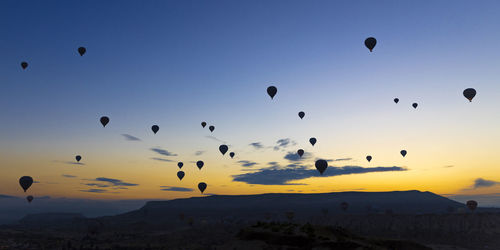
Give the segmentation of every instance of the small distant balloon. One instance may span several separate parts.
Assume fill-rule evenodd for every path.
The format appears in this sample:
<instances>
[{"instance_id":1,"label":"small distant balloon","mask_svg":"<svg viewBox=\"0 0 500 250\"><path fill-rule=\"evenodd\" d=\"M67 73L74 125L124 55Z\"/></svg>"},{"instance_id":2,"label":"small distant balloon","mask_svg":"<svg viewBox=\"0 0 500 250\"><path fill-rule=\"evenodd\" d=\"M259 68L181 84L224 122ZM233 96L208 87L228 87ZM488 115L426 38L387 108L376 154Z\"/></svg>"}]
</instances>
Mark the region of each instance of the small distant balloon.
<instances>
[{"instance_id":1,"label":"small distant balloon","mask_svg":"<svg viewBox=\"0 0 500 250\"><path fill-rule=\"evenodd\" d=\"M215 130L215 126L209 126L209 130L212 132Z\"/></svg>"},{"instance_id":2,"label":"small distant balloon","mask_svg":"<svg viewBox=\"0 0 500 250\"><path fill-rule=\"evenodd\" d=\"M207 123L205 122L201 122L201 125L204 129L206 127Z\"/></svg>"},{"instance_id":3,"label":"small distant balloon","mask_svg":"<svg viewBox=\"0 0 500 250\"><path fill-rule=\"evenodd\" d=\"M177 174L177 178L178 176L179 180L182 180L184 178L185 174L183 171L178 171Z\"/></svg>"},{"instance_id":4,"label":"small distant balloon","mask_svg":"<svg viewBox=\"0 0 500 250\"><path fill-rule=\"evenodd\" d=\"M274 97L277 93L277 88L275 86L271 86L267 88L267 92L268 94L271 98L272 100Z\"/></svg>"},{"instance_id":5,"label":"small distant balloon","mask_svg":"<svg viewBox=\"0 0 500 250\"><path fill-rule=\"evenodd\" d=\"M204 165L204 162L200 160L201 161L197 161L196 163L197 167L201 170L201 169Z\"/></svg>"},{"instance_id":6,"label":"small distant balloon","mask_svg":"<svg viewBox=\"0 0 500 250\"><path fill-rule=\"evenodd\" d=\"M364 43L365 43L365 45L370 51L371 52L373 51L374 47L375 47L377 42L375 38L371 37L370 37L366 39Z\"/></svg>"},{"instance_id":7,"label":"small distant balloon","mask_svg":"<svg viewBox=\"0 0 500 250\"><path fill-rule=\"evenodd\" d=\"M155 135L159 130L159 126L157 125L153 125L152 128L151 128Z\"/></svg>"},{"instance_id":8,"label":"small distant balloon","mask_svg":"<svg viewBox=\"0 0 500 250\"><path fill-rule=\"evenodd\" d=\"M23 61L22 63L21 61L21 66L24 70L25 69L28 67L28 63Z\"/></svg>"},{"instance_id":9,"label":"small distant balloon","mask_svg":"<svg viewBox=\"0 0 500 250\"><path fill-rule=\"evenodd\" d=\"M219 147L219 151L223 154L221 155L225 155L225 154L228 150L228 146L226 145L220 145Z\"/></svg>"},{"instance_id":10,"label":"small distant balloon","mask_svg":"<svg viewBox=\"0 0 500 250\"><path fill-rule=\"evenodd\" d=\"M203 182L201 182L198 184L198 188L201 192L202 193L206 190L207 186L207 184Z\"/></svg>"},{"instance_id":11,"label":"small distant balloon","mask_svg":"<svg viewBox=\"0 0 500 250\"><path fill-rule=\"evenodd\" d=\"M107 116L104 116L100 118L100 121L104 128L107 124L108 124L110 120Z\"/></svg>"},{"instance_id":12,"label":"small distant balloon","mask_svg":"<svg viewBox=\"0 0 500 250\"><path fill-rule=\"evenodd\" d=\"M400 152L403 157L405 157L407 155L407 151L405 150L401 150Z\"/></svg>"},{"instance_id":13,"label":"small distant balloon","mask_svg":"<svg viewBox=\"0 0 500 250\"><path fill-rule=\"evenodd\" d=\"M327 169L328 165L327 161L325 160L320 160L322 159L315 161L315 166L320 173L322 175L325 170Z\"/></svg>"},{"instance_id":14,"label":"small distant balloon","mask_svg":"<svg viewBox=\"0 0 500 250\"><path fill-rule=\"evenodd\" d=\"M25 192L30 188L33 183L33 181L32 177L28 176L24 176L19 179L20 186L23 188L24 192Z\"/></svg>"},{"instance_id":15,"label":"small distant balloon","mask_svg":"<svg viewBox=\"0 0 500 250\"><path fill-rule=\"evenodd\" d=\"M304 153L304 150L303 149L299 149L298 151L297 149L297 155L298 153L299 157L302 157Z\"/></svg>"},{"instance_id":16,"label":"small distant balloon","mask_svg":"<svg viewBox=\"0 0 500 250\"><path fill-rule=\"evenodd\" d=\"M369 156L366 156L367 161L370 162L372 160L372 156L368 155Z\"/></svg>"},{"instance_id":17,"label":"small distant balloon","mask_svg":"<svg viewBox=\"0 0 500 250\"><path fill-rule=\"evenodd\" d=\"M83 56L86 52L86 48L84 47L79 47L78 50L78 54L79 52L80 56Z\"/></svg>"},{"instance_id":18,"label":"small distant balloon","mask_svg":"<svg viewBox=\"0 0 500 250\"><path fill-rule=\"evenodd\" d=\"M472 211L473 211L477 208L478 204L477 202L473 200L470 200L466 202L466 206Z\"/></svg>"},{"instance_id":19,"label":"small distant balloon","mask_svg":"<svg viewBox=\"0 0 500 250\"><path fill-rule=\"evenodd\" d=\"M298 116L301 118L299 119L303 119L305 115L305 112L301 111L298 113Z\"/></svg>"},{"instance_id":20,"label":"small distant balloon","mask_svg":"<svg viewBox=\"0 0 500 250\"><path fill-rule=\"evenodd\" d=\"M398 98L395 98L394 101L396 104L400 101L399 100Z\"/></svg>"},{"instance_id":21,"label":"small distant balloon","mask_svg":"<svg viewBox=\"0 0 500 250\"><path fill-rule=\"evenodd\" d=\"M30 203L33 201L34 197L30 195L26 197L27 201Z\"/></svg>"},{"instance_id":22,"label":"small distant balloon","mask_svg":"<svg viewBox=\"0 0 500 250\"><path fill-rule=\"evenodd\" d=\"M235 153L234 152L230 152L230 154L229 154L232 159L235 155Z\"/></svg>"},{"instance_id":23,"label":"small distant balloon","mask_svg":"<svg viewBox=\"0 0 500 250\"><path fill-rule=\"evenodd\" d=\"M180 170L183 166L183 162L178 162L177 165L179 168Z\"/></svg>"},{"instance_id":24,"label":"small distant balloon","mask_svg":"<svg viewBox=\"0 0 500 250\"><path fill-rule=\"evenodd\" d=\"M472 100L476 95L476 90L473 88L468 88L463 91L464 98L465 96L471 103L472 101Z\"/></svg>"},{"instance_id":25,"label":"small distant balloon","mask_svg":"<svg viewBox=\"0 0 500 250\"><path fill-rule=\"evenodd\" d=\"M414 103L412 104L413 108L417 109L416 108L418 107L418 103Z\"/></svg>"},{"instance_id":26,"label":"small distant balloon","mask_svg":"<svg viewBox=\"0 0 500 250\"><path fill-rule=\"evenodd\" d=\"M316 144L317 140L317 139L313 137L309 139L309 141L312 145L313 146Z\"/></svg>"},{"instance_id":27,"label":"small distant balloon","mask_svg":"<svg viewBox=\"0 0 500 250\"><path fill-rule=\"evenodd\" d=\"M75 158L77 162L81 162L79 161L83 158L79 155L76 155Z\"/></svg>"}]
</instances>

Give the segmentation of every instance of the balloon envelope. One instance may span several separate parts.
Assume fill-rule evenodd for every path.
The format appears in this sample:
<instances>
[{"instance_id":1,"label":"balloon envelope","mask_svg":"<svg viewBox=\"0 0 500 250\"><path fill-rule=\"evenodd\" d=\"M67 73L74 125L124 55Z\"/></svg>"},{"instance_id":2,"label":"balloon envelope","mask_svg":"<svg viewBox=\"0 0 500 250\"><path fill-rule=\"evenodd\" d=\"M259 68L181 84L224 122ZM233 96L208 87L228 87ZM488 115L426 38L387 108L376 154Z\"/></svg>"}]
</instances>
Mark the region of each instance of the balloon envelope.
<instances>
[{"instance_id":1,"label":"balloon envelope","mask_svg":"<svg viewBox=\"0 0 500 250\"><path fill-rule=\"evenodd\" d=\"M413 103L412 106L416 109L418 107L418 103Z\"/></svg>"},{"instance_id":2,"label":"balloon envelope","mask_svg":"<svg viewBox=\"0 0 500 250\"><path fill-rule=\"evenodd\" d=\"M476 90L472 88L468 88L463 91L464 98L465 96L471 103L472 99L476 96Z\"/></svg>"},{"instance_id":3,"label":"balloon envelope","mask_svg":"<svg viewBox=\"0 0 500 250\"><path fill-rule=\"evenodd\" d=\"M270 86L267 88L267 92L269 96L273 99L274 97L277 93L277 88L274 86Z\"/></svg>"},{"instance_id":4,"label":"balloon envelope","mask_svg":"<svg viewBox=\"0 0 500 250\"><path fill-rule=\"evenodd\" d=\"M31 196L27 196L26 198L29 203L31 203L33 201L34 197L30 195Z\"/></svg>"},{"instance_id":5,"label":"balloon envelope","mask_svg":"<svg viewBox=\"0 0 500 250\"><path fill-rule=\"evenodd\" d=\"M207 186L207 184L203 182L201 182L198 184L198 188L201 192L202 193L206 190Z\"/></svg>"},{"instance_id":6,"label":"balloon envelope","mask_svg":"<svg viewBox=\"0 0 500 250\"><path fill-rule=\"evenodd\" d=\"M301 118L299 119L303 119L305 115L305 112L302 111L298 113L298 116Z\"/></svg>"},{"instance_id":7,"label":"balloon envelope","mask_svg":"<svg viewBox=\"0 0 500 250\"><path fill-rule=\"evenodd\" d=\"M207 123L205 122L201 122L201 125L203 128L206 127Z\"/></svg>"},{"instance_id":8,"label":"balloon envelope","mask_svg":"<svg viewBox=\"0 0 500 250\"><path fill-rule=\"evenodd\" d=\"M108 124L110 120L107 116L104 116L100 118L100 121L104 128L107 124Z\"/></svg>"},{"instance_id":9,"label":"balloon envelope","mask_svg":"<svg viewBox=\"0 0 500 250\"><path fill-rule=\"evenodd\" d=\"M375 38L374 37L370 37L366 39L364 43L365 43L365 45L370 51L371 52L373 51L374 47L375 47L377 42Z\"/></svg>"},{"instance_id":10,"label":"balloon envelope","mask_svg":"<svg viewBox=\"0 0 500 250\"><path fill-rule=\"evenodd\" d=\"M25 69L28 67L28 63L26 62L21 62L21 66L24 70Z\"/></svg>"},{"instance_id":11,"label":"balloon envelope","mask_svg":"<svg viewBox=\"0 0 500 250\"><path fill-rule=\"evenodd\" d=\"M473 211L477 208L478 204L477 202L473 200L470 200L466 202L466 206L472 211Z\"/></svg>"},{"instance_id":12,"label":"balloon envelope","mask_svg":"<svg viewBox=\"0 0 500 250\"><path fill-rule=\"evenodd\" d=\"M225 155L225 154L228 150L228 146L226 145L220 145L219 147L219 151L223 154L221 155Z\"/></svg>"},{"instance_id":13,"label":"balloon envelope","mask_svg":"<svg viewBox=\"0 0 500 250\"><path fill-rule=\"evenodd\" d=\"M82 158L80 155L76 155L75 158L78 163Z\"/></svg>"},{"instance_id":14,"label":"balloon envelope","mask_svg":"<svg viewBox=\"0 0 500 250\"><path fill-rule=\"evenodd\" d=\"M183 162L178 162L177 166L178 166L180 170L183 166Z\"/></svg>"},{"instance_id":15,"label":"balloon envelope","mask_svg":"<svg viewBox=\"0 0 500 250\"><path fill-rule=\"evenodd\" d=\"M30 188L33 183L33 181L32 177L28 176L24 176L19 179L20 186L23 188L24 192L25 192Z\"/></svg>"},{"instance_id":16,"label":"balloon envelope","mask_svg":"<svg viewBox=\"0 0 500 250\"><path fill-rule=\"evenodd\" d=\"M304 150L303 149L299 149L297 152L297 154L300 156L298 157L302 157L304 153Z\"/></svg>"},{"instance_id":17,"label":"balloon envelope","mask_svg":"<svg viewBox=\"0 0 500 250\"><path fill-rule=\"evenodd\" d=\"M232 159L235 155L235 153L234 152L230 152L230 154L229 154Z\"/></svg>"},{"instance_id":18,"label":"balloon envelope","mask_svg":"<svg viewBox=\"0 0 500 250\"><path fill-rule=\"evenodd\" d=\"M200 160L201 161L197 161L196 163L197 167L201 170L201 169L204 165L204 162Z\"/></svg>"},{"instance_id":19,"label":"balloon envelope","mask_svg":"<svg viewBox=\"0 0 500 250\"><path fill-rule=\"evenodd\" d=\"M78 54L79 52L80 56L83 56L86 52L86 48L84 47L79 47L78 50Z\"/></svg>"},{"instance_id":20,"label":"balloon envelope","mask_svg":"<svg viewBox=\"0 0 500 250\"><path fill-rule=\"evenodd\" d=\"M159 126L157 125L153 125L152 128L151 128L155 135L159 130Z\"/></svg>"},{"instance_id":21,"label":"balloon envelope","mask_svg":"<svg viewBox=\"0 0 500 250\"><path fill-rule=\"evenodd\" d=\"M328 164L326 160L318 160L315 162L315 166L322 176L323 172L327 169Z\"/></svg>"},{"instance_id":22,"label":"balloon envelope","mask_svg":"<svg viewBox=\"0 0 500 250\"><path fill-rule=\"evenodd\" d=\"M394 101L396 104L400 101L399 100L398 98L395 98Z\"/></svg>"},{"instance_id":23,"label":"balloon envelope","mask_svg":"<svg viewBox=\"0 0 500 250\"><path fill-rule=\"evenodd\" d=\"M213 126L209 126L209 129L212 133L214 131L215 127Z\"/></svg>"},{"instance_id":24,"label":"balloon envelope","mask_svg":"<svg viewBox=\"0 0 500 250\"><path fill-rule=\"evenodd\" d=\"M400 152L403 157L405 157L407 155L407 151L405 150L401 150Z\"/></svg>"},{"instance_id":25,"label":"balloon envelope","mask_svg":"<svg viewBox=\"0 0 500 250\"><path fill-rule=\"evenodd\" d=\"M368 155L369 156L366 156L367 161L370 162L372 160L372 156Z\"/></svg>"},{"instance_id":26,"label":"balloon envelope","mask_svg":"<svg viewBox=\"0 0 500 250\"><path fill-rule=\"evenodd\" d=\"M178 171L177 174L177 178L178 176L179 180L182 180L185 175L186 174L182 171Z\"/></svg>"},{"instance_id":27,"label":"balloon envelope","mask_svg":"<svg viewBox=\"0 0 500 250\"><path fill-rule=\"evenodd\" d=\"M317 141L316 138L313 137L309 139L309 141L312 145L313 147L315 145Z\"/></svg>"}]
</instances>

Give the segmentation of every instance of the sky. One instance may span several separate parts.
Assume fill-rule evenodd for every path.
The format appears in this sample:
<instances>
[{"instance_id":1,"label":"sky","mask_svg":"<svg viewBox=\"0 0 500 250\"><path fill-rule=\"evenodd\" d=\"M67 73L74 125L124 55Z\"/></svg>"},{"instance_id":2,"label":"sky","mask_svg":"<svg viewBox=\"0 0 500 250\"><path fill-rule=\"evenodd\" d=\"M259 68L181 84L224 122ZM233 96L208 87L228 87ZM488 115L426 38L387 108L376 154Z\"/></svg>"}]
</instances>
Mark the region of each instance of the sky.
<instances>
[{"instance_id":1,"label":"sky","mask_svg":"<svg viewBox=\"0 0 500 250\"><path fill-rule=\"evenodd\" d=\"M321 192L414 190L429 191L462 201L475 198L483 205L500 206L500 177L498 156L500 151L500 89L499 80L500 1L293 1L1 1L0 6L0 195L25 197L18 181L21 176L30 175L37 182L25 193L39 197L106 200L147 200L200 196L197 186L200 181L209 184L204 194L254 194L274 192ZM314 167L316 159L328 160L329 167L322 177ZM471 103L463 97L462 91L471 86L479 92ZM376 37L377 45L372 53L363 45L366 37ZM222 143L237 155L232 159L218 150ZM177 179L177 161L183 161L184 180ZM272 100L265 91L272 84L279 92ZM109 116L111 121L104 129L99 122L100 116ZM295 153L300 147L307 152L301 159ZM82 57L76 50L82 45L88 49ZM161 128L156 135L150 129L155 123ZM200 171L195 164L199 159L206 163ZM317 145L309 145L309 137L317 138ZM23 60L30 64L24 71L20 65ZM306 112L302 121L297 114L300 110ZM79 164L75 160L76 154L83 156ZM399 154L404 148L408 153L405 158ZM371 163L364 160L367 155L373 156ZM214 133L207 130L210 125L215 125ZM203 120L209 124L204 129L200 124ZM415 101L419 104L417 109L410 107Z\"/></svg>"}]
</instances>

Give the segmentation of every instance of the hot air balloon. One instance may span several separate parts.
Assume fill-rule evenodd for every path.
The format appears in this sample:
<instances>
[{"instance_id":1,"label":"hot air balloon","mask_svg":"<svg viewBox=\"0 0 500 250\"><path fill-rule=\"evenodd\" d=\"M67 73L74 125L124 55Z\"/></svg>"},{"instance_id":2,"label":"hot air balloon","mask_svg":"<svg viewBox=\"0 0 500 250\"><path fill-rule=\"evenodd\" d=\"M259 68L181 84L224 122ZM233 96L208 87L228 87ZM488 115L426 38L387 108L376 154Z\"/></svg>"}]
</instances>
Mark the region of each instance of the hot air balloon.
<instances>
[{"instance_id":1,"label":"hot air balloon","mask_svg":"<svg viewBox=\"0 0 500 250\"><path fill-rule=\"evenodd\" d=\"M30 195L26 197L27 201L30 203L33 201L34 197Z\"/></svg>"},{"instance_id":2,"label":"hot air balloon","mask_svg":"<svg viewBox=\"0 0 500 250\"><path fill-rule=\"evenodd\" d=\"M82 158L80 155L76 155L75 158L78 163Z\"/></svg>"},{"instance_id":3,"label":"hot air balloon","mask_svg":"<svg viewBox=\"0 0 500 250\"><path fill-rule=\"evenodd\" d=\"M209 126L209 129L212 133L214 131L215 127L216 126Z\"/></svg>"},{"instance_id":4,"label":"hot air balloon","mask_svg":"<svg viewBox=\"0 0 500 250\"><path fill-rule=\"evenodd\" d=\"M21 66L23 69L23 70L27 68L28 67L28 63L23 61L22 63L21 61Z\"/></svg>"},{"instance_id":5,"label":"hot air balloon","mask_svg":"<svg viewBox=\"0 0 500 250\"><path fill-rule=\"evenodd\" d=\"M201 192L202 193L204 192L207 187L207 184L203 182L201 182L198 184L198 188Z\"/></svg>"},{"instance_id":6,"label":"hot air balloon","mask_svg":"<svg viewBox=\"0 0 500 250\"><path fill-rule=\"evenodd\" d=\"M298 113L298 116L301 118L299 119L303 119L305 115L305 112L301 111Z\"/></svg>"},{"instance_id":7,"label":"hot air balloon","mask_svg":"<svg viewBox=\"0 0 500 250\"><path fill-rule=\"evenodd\" d=\"M470 200L466 202L466 206L472 211L473 211L477 208L478 204L477 202L473 200Z\"/></svg>"},{"instance_id":8,"label":"hot air balloon","mask_svg":"<svg viewBox=\"0 0 500 250\"><path fill-rule=\"evenodd\" d=\"M346 211L348 208L349 204L348 203L344 201L344 203L343 201L340 205L340 208L344 211Z\"/></svg>"},{"instance_id":9,"label":"hot air balloon","mask_svg":"<svg viewBox=\"0 0 500 250\"><path fill-rule=\"evenodd\" d=\"M24 176L19 179L19 180L20 185L23 189L25 193L30 187L33 183L33 181L32 177L28 176Z\"/></svg>"},{"instance_id":10,"label":"hot air balloon","mask_svg":"<svg viewBox=\"0 0 500 250\"><path fill-rule=\"evenodd\" d=\"M79 52L80 56L83 56L86 52L86 48L84 47L79 47L78 50L78 54Z\"/></svg>"},{"instance_id":11,"label":"hot air balloon","mask_svg":"<svg viewBox=\"0 0 500 250\"><path fill-rule=\"evenodd\" d=\"M297 149L297 155L298 153L299 157L302 157L304 153L304 150L303 149L299 149L298 151Z\"/></svg>"},{"instance_id":12,"label":"hot air balloon","mask_svg":"<svg viewBox=\"0 0 500 250\"><path fill-rule=\"evenodd\" d=\"M372 156L368 155L369 156L366 156L367 161L370 162L372 160Z\"/></svg>"},{"instance_id":13,"label":"hot air balloon","mask_svg":"<svg viewBox=\"0 0 500 250\"><path fill-rule=\"evenodd\" d=\"M207 124L206 122L205 122L201 122L201 125L204 129Z\"/></svg>"},{"instance_id":14,"label":"hot air balloon","mask_svg":"<svg viewBox=\"0 0 500 250\"><path fill-rule=\"evenodd\" d=\"M183 166L183 162L178 162L177 166L178 166L180 170Z\"/></svg>"},{"instance_id":15,"label":"hot air balloon","mask_svg":"<svg viewBox=\"0 0 500 250\"><path fill-rule=\"evenodd\" d=\"M178 176L179 180L182 180L185 175L186 174L182 171L178 171L177 174L177 178Z\"/></svg>"},{"instance_id":16,"label":"hot air balloon","mask_svg":"<svg viewBox=\"0 0 500 250\"><path fill-rule=\"evenodd\" d=\"M465 97L471 102L473 101L471 100L475 97L476 93L476 90L473 88L468 88L463 91L464 98Z\"/></svg>"},{"instance_id":17,"label":"hot air balloon","mask_svg":"<svg viewBox=\"0 0 500 250\"><path fill-rule=\"evenodd\" d=\"M200 160L201 161L197 161L196 163L197 167L201 170L201 169L204 165L204 162Z\"/></svg>"},{"instance_id":18,"label":"hot air balloon","mask_svg":"<svg viewBox=\"0 0 500 250\"><path fill-rule=\"evenodd\" d=\"M326 160L320 160L322 159L315 161L315 166L322 176L323 172L327 169L328 164Z\"/></svg>"},{"instance_id":19,"label":"hot air balloon","mask_svg":"<svg viewBox=\"0 0 500 250\"><path fill-rule=\"evenodd\" d=\"M407 151L405 150L401 150L400 152L403 157L405 157L407 155Z\"/></svg>"},{"instance_id":20,"label":"hot air balloon","mask_svg":"<svg viewBox=\"0 0 500 250\"><path fill-rule=\"evenodd\" d=\"M267 92L268 94L271 98L272 100L274 97L277 93L277 88L275 86L271 86L267 88Z\"/></svg>"},{"instance_id":21,"label":"hot air balloon","mask_svg":"<svg viewBox=\"0 0 500 250\"><path fill-rule=\"evenodd\" d=\"M317 141L316 138L313 137L309 139L309 141L312 145L313 147L315 145Z\"/></svg>"},{"instance_id":22,"label":"hot air balloon","mask_svg":"<svg viewBox=\"0 0 500 250\"><path fill-rule=\"evenodd\" d=\"M375 47L377 42L375 38L371 37L370 37L366 39L364 43L365 43L365 45L370 51L371 52L373 51L374 47Z\"/></svg>"},{"instance_id":23,"label":"hot air balloon","mask_svg":"<svg viewBox=\"0 0 500 250\"><path fill-rule=\"evenodd\" d=\"M413 103L412 106L416 109L418 107L418 103Z\"/></svg>"},{"instance_id":24,"label":"hot air balloon","mask_svg":"<svg viewBox=\"0 0 500 250\"><path fill-rule=\"evenodd\" d=\"M100 118L100 121L104 128L107 124L108 124L110 120L107 116L104 116Z\"/></svg>"},{"instance_id":25,"label":"hot air balloon","mask_svg":"<svg viewBox=\"0 0 500 250\"><path fill-rule=\"evenodd\" d=\"M226 145L220 145L219 148L219 150L222 154L223 156L228 150L228 146Z\"/></svg>"},{"instance_id":26,"label":"hot air balloon","mask_svg":"<svg viewBox=\"0 0 500 250\"><path fill-rule=\"evenodd\" d=\"M394 101L396 104L400 101L399 100L398 98L395 98Z\"/></svg>"},{"instance_id":27,"label":"hot air balloon","mask_svg":"<svg viewBox=\"0 0 500 250\"><path fill-rule=\"evenodd\" d=\"M235 153L234 152L230 152L230 154L229 154L232 159L235 155Z\"/></svg>"},{"instance_id":28,"label":"hot air balloon","mask_svg":"<svg viewBox=\"0 0 500 250\"><path fill-rule=\"evenodd\" d=\"M153 125L152 128L151 128L155 135L159 130L159 126L157 125Z\"/></svg>"}]
</instances>

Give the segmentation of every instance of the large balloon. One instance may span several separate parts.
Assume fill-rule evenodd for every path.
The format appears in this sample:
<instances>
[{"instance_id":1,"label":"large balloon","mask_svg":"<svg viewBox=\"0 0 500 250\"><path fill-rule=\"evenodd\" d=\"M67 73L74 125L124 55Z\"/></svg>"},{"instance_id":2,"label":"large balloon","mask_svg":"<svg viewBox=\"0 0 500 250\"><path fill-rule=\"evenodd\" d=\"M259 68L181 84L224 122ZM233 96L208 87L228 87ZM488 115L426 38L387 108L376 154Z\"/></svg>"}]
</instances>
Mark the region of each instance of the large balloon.
<instances>
[{"instance_id":1,"label":"large balloon","mask_svg":"<svg viewBox=\"0 0 500 250\"><path fill-rule=\"evenodd\" d=\"M183 166L183 162L178 162L177 166L178 166L180 170Z\"/></svg>"},{"instance_id":2,"label":"large balloon","mask_svg":"<svg viewBox=\"0 0 500 250\"><path fill-rule=\"evenodd\" d=\"M26 197L27 201L30 203L33 201L34 197L30 195Z\"/></svg>"},{"instance_id":3,"label":"large balloon","mask_svg":"<svg viewBox=\"0 0 500 250\"><path fill-rule=\"evenodd\" d=\"M471 102L473 98L474 98L476 94L476 90L472 88L468 88L463 91L464 98L465 97Z\"/></svg>"},{"instance_id":4,"label":"large balloon","mask_svg":"<svg viewBox=\"0 0 500 250\"><path fill-rule=\"evenodd\" d=\"M225 155L225 154L228 150L228 146L226 145L220 145L219 147L219 151L223 154L221 155Z\"/></svg>"},{"instance_id":5,"label":"large balloon","mask_svg":"<svg viewBox=\"0 0 500 250\"><path fill-rule=\"evenodd\" d=\"M303 149L299 149L297 152L297 154L300 156L298 157L302 157L304 153L304 150Z\"/></svg>"},{"instance_id":6,"label":"large balloon","mask_svg":"<svg viewBox=\"0 0 500 250\"><path fill-rule=\"evenodd\" d=\"M416 109L418 107L418 103L413 103L412 106Z\"/></svg>"},{"instance_id":7,"label":"large balloon","mask_svg":"<svg viewBox=\"0 0 500 250\"><path fill-rule=\"evenodd\" d=\"M305 112L301 111L298 113L298 116L301 118L299 119L303 119L305 115Z\"/></svg>"},{"instance_id":8,"label":"large balloon","mask_svg":"<svg viewBox=\"0 0 500 250\"><path fill-rule=\"evenodd\" d=\"M80 155L76 155L75 158L78 163L82 158Z\"/></svg>"},{"instance_id":9,"label":"large balloon","mask_svg":"<svg viewBox=\"0 0 500 250\"><path fill-rule=\"evenodd\" d=\"M178 176L179 180L182 180L185 175L186 174L182 171L178 171L177 174L177 178Z\"/></svg>"},{"instance_id":10,"label":"large balloon","mask_svg":"<svg viewBox=\"0 0 500 250\"><path fill-rule=\"evenodd\" d=\"M214 131L215 127L216 126L209 126L209 129L212 133Z\"/></svg>"},{"instance_id":11,"label":"large balloon","mask_svg":"<svg viewBox=\"0 0 500 250\"><path fill-rule=\"evenodd\" d=\"M21 66L24 70L25 69L28 67L28 63L23 61L22 63L21 61Z\"/></svg>"},{"instance_id":12,"label":"large balloon","mask_svg":"<svg viewBox=\"0 0 500 250\"><path fill-rule=\"evenodd\" d=\"M344 201L344 202L341 203L340 206L343 211L346 211L348 208L349 204L348 203Z\"/></svg>"},{"instance_id":13,"label":"large balloon","mask_svg":"<svg viewBox=\"0 0 500 250\"><path fill-rule=\"evenodd\" d=\"M394 101L396 104L400 101L399 100L398 98L395 98Z\"/></svg>"},{"instance_id":14,"label":"large balloon","mask_svg":"<svg viewBox=\"0 0 500 250\"><path fill-rule=\"evenodd\" d=\"M368 155L369 156L366 156L367 161L370 162L372 160L372 156Z\"/></svg>"},{"instance_id":15,"label":"large balloon","mask_svg":"<svg viewBox=\"0 0 500 250\"><path fill-rule=\"evenodd\" d=\"M78 54L79 52L80 56L83 56L86 52L86 48L84 47L79 47L78 50Z\"/></svg>"},{"instance_id":16,"label":"large balloon","mask_svg":"<svg viewBox=\"0 0 500 250\"><path fill-rule=\"evenodd\" d=\"M201 161L197 161L196 163L197 167L201 170L201 169L204 165L204 162L200 160Z\"/></svg>"},{"instance_id":17,"label":"large balloon","mask_svg":"<svg viewBox=\"0 0 500 250\"><path fill-rule=\"evenodd\" d=\"M325 160L321 160L321 159L316 161L315 166L320 173L322 175L325 170L327 169L328 165L327 161Z\"/></svg>"},{"instance_id":18,"label":"large balloon","mask_svg":"<svg viewBox=\"0 0 500 250\"><path fill-rule=\"evenodd\" d=\"M274 97L277 93L277 88L275 86L271 86L267 88L267 92L269 96L273 99Z\"/></svg>"},{"instance_id":19,"label":"large balloon","mask_svg":"<svg viewBox=\"0 0 500 250\"><path fill-rule=\"evenodd\" d=\"M104 128L107 124L108 124L110 120L107 116L104 116L100 118L100 121Z\"/></svg>"},{"instance_id":20,"label":"large balloon","mask_svg":"<svg viewBox=\"0 0 500 250\"><path fill-rule=\"evenodd\" d=\"M466 202L466 206L472 211L473 211L477 208L478 204L477 202L473 200L470 200Z\"/></svg>"},{"instance_id":21,"label":"large balloon","mask_svg":"<svg viewBox=\"0 0 500 250\"><path fill-rule=\"evenodd\" d=\"M33 181L32 177L28 176L24 176L19 179L19 180L20 185L23 189L25 193L30 187L33 183Z\"/></svg>"},{"instance_id":22,"label":"large balloon","mask_svg":"<svg viewBox=\"0 0 500 250\"><path fill-rule=\"evenodd\" d=\"M407 155L407 151L405 150L401 150L400 152L403 157L405 157Z\"/></svg>"},{"instance_id":23,"label":"large balloon","mask_svg":"<svg viewBox=\"0 0 500 250\"><path fill-rule=\"evenodd\" d=\"M309 141L312 145L313 147L315 145L317 141L316 138L313 137L309 139Z\"/></svg>"},{"instance_id":24,"label":"large balloon","mask_svg":"<svg viewBox=\"0 0 500 250\"><path fill-rule=\"evenodd\" d=\"M235 153L234 152L230 152L230 154L229 154L232 159L235 155Z\"/></svg>"},{"instance_id":25,"label":"large balloon","mask_svg":"<svg viewBox=\"0 0 500 250\"><path fill-rule=\"evenodd\" d=\"M202 193L204 192L207 187L207 184L203 182L201 182L198 184L198 188L201 192Z\"/></svg>"},{"instance_id":26,"label":"large balloon","mask_svg":"<svg viewBox=\"0 0 500 250\"><path fill-rule=\"evenodd\" d=\"M151 128L155 135L159 130L159 126L157 125L153 125L152 128Z\"/></svg>"},{"instance_id":27,"label":"large balloon","mask_svg":"<svg viewBox=\"0 0 500 250\"><path fill-rule=\"evenodd\" d=\"M365 45L370 51L371 52L373 51L374 47L375 47L377 42L375 38L371 37L370 37L366 39L364 43L365 43Z\"/></svg>"},{"instance_id":28,"label":"large balloon","mask_svg":"<svg viewBox=\"0 0 500 250\"><path fill-rule=\"evenodd\" d=\"M205 122L201 122L201 125L204 129L207 124L206 122Z\"/></svg>"}]
</instances>

